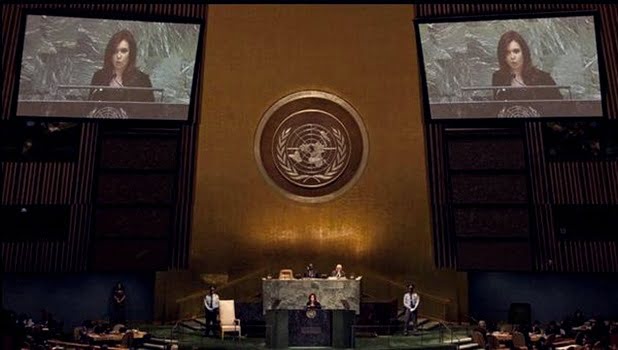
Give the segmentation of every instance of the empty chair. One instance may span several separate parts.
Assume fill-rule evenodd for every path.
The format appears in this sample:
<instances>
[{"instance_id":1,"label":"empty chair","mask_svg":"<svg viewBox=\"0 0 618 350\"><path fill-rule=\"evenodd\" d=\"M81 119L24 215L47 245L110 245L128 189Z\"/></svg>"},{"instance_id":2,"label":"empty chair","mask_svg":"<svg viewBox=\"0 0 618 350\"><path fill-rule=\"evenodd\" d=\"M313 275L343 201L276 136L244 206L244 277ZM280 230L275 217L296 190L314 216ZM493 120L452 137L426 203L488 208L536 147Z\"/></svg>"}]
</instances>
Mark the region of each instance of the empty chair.
<instances>
[{"instance_id":1,"label":"empty chair","mask_svg":"<svg viewBox=\"0 0 618 350\"><path fill-rule=\"evenodd\" d=\"M479 346L483 348L486 348L486 344L485 339L482 333L478 331L473 331L472 334L472 341L476 343Z\"/></svg>"},{"instance_id":2,"label":"empty chair","mask_svg":"<svg viewBox=\"0 0 618 350\"><path fill-rule=\"evenodd\" d=\"M240 320L235 317L235 313L234 300L220 300L219 305L219 312L221 335L222 340L225 332L238 332L238 340L241 336L241 331Z\"/></svg>"},{"instance_id":3,"label":"empty chair","mask_svg":"<svg viewBox=\"0 0 618 350\"><path fill-rule=\"evenodd\" d=\"M618 334L610 334L610 346L616 346L618 349Z\"/></svg>"},{"instance_id":4,"label":"empty chair","mask_svg":"<svg viewBox=\"0 0 618 350\"><path fill-rule=\"evenodd\" d=\"M578 332L575 337L575 343L578 345L582 345L584 344L584 340L585 334L584 332Z\"/></svg>"},{"instance_id":5,"label":"empty chair","mask_svg":"<svg viewBox=\"0 0 618 350\"><path fill-rule=\"evenodd\" d=\"M513 331L513 325L508 323L501 324L499 328L500 332L505 332L509 333Z\"/></svg>"},{"instance_id":6,"label":"empty chair","mask_svg":"<svg viewBox=\"0 0 618 350\"><path fill-rule=\"evenodd\" d=\"M499 342L499 341L494 335L488 334L487 337L487 345L489 350L498 349L507 349L507 347Z\"/></svg>"},{"instance_id":7,"label":"empty chair","mask_svg":"<svg viewBox=\"0 0 618 350\"><path fill-rule=\"evenodd\" d=\"M512 335L512 339L513 345L515 349L523 350L527 350L528 348L526 344L525 337L523 333L515 331Z\"/></svg>"},{"instance_id":8,"label":"empty chair","mask_svg":"<svg viewBox=\"0 0 618 350\"><path fill-rule=\"evenodd\" d=\"M123 348L131 348L133 344L134 335L133 332L129 331L123 335L120 345L121 344Z\"/></svg>"},{"instance_id":9,"label":"empty chair","mask_svg":"<svg viewBox=\"0 0 618 350\"><path fill-rule=\"evenodd\" d=\"M556 339L556 335L555 334L552 334L548 335L545 341L545 347L550 349L554 347L554 343Z\"/></svg>"},{"instance_id":10,"label":"empty chair","mask_svg":"<svg viewBox=\"0 0 618 350\"><path fill-rule=\"evenodd\" d=\"M289 280L294 279L293 270L289 269L281 269L279 273L279 279L282 280Z\"/></svg>"}]
</instances>

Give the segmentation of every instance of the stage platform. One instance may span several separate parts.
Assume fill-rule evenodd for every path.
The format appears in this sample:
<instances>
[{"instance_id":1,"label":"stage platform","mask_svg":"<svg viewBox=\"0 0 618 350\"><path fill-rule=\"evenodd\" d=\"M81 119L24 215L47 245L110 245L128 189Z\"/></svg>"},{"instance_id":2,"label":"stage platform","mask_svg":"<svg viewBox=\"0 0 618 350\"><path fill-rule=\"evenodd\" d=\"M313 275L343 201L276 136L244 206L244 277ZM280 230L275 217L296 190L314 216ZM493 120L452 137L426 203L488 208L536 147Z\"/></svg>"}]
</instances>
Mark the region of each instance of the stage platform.
<instances>
[{"instance_id":1,"label":"stage platform","mask_svg":"<svg viewBox=\"0 0 618 350\"><path fill-rule=\"evenodd\" d=\"M473 350L478 348L471 341L466 328L451 327L450 329L436 328L429 330L420 330L405 337L398 329L393 334L381 335L377 332L367 331L359 331L354 338L354 349L468 349ZM240 339L227 333L223 340L219 337L203 337L201 329L188 327L167 325L161 326L141 325L139 330L144 330L160 338L172 338L178 340L179 350L188 349L269 349L264 337L253 335L243 335ZM290 347L290 349L330 349L330 347ZM193 325L199 324L199 320Z\"/></svg>"}]
</instances>

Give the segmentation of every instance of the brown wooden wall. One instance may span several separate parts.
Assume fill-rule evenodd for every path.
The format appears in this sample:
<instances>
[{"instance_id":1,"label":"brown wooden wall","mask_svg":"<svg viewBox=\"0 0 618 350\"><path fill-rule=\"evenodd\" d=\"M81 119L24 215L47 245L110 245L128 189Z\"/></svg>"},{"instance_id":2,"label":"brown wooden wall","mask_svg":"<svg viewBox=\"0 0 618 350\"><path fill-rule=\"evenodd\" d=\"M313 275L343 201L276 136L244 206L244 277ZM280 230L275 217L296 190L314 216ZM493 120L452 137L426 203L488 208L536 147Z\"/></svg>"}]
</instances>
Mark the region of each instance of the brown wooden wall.
<instances>
[{"instance_id":1,"label":"brown wooden wall","mask_svg":"<svg viewBox=\"0 0 618 350\"><path fill-rule=\"evenodd\" d=\"M100 179L97 155L100 138L109 133L104 123L79 121L82 128L77 162L0 162L1 173L0 206L70 205L69 233L66 239L58 241L7 241L0 243L0 268L8 272L62 272L85 271L91 270L93 245L100 248L107 244L111 247L102 255L112 255L118 244L123 244L122 240L103 240L95 237L93 227L97 195L94 187ZM8 5L2 4L2 63L1 120L11 119L11 103L14 97L15 72L18 68L16 59L22 10L30 8L65 9L82 10L89 13L101 12L152 15L162 16L166 15L201 18L205 21L207 16L207 6L202 4L47 4ZM170 227L164 238L156 242L155 252L162 248L166 250L163 266L171 269L186 268L188 264L191 210L197 129L196 125L199 119L199 108L195 108L193 124L178 125L165 132L171 133L178 144L178 158L172 171L175 195L169 209L171 220ZM146 136L159 133L158 129L140 126ZM125 253L130 256L143 242L139 240L125 244L133 244L134 250L127 249ZM147 261L137 269L161 269L161 266L149 266ZM200 105L200 79L198 86L196 106ZM134 134L135 130L126 129L123 134ZM3 231L8 232L8 228L2 227Z\"/></svg>"},{"instance_id":2,"label":"brown wooden wall","mask_svg":"<svg viewBox=\"0 0 618 350\"><path fill-rule=\"evenodd\" d=\"M542 132L542 121L523 121L511 129L522 133L521 141L525 146L530 218L531 229L528 235L510 239L492 236L472 242L460 238L454 229L449 180L452 174L447 163L449 124L428 122L426 128L432 212L432 223L434 234L436 266L462 269L515 269L551 271L618 272L618 245L616 240L562 240L557 238L554 220L555 205L568 204L618 205L618 161L608 159L598 160L548 161L545 156ZM478 15L589 10L598 10L601 18L602 53L605 61L605 77L608 84L605 99L609 119L618 120L618 16L618 5L572 4L417 4L417 17L421 18ZM529 248L529 265L521 261L511 264L522 251L522 245ZM485 136L492 134L496 131L488 127ZM469 260L475 256L482 256L479 261ZM462 262L462 249L467 254Z\"/></svg>"}]
</instances>

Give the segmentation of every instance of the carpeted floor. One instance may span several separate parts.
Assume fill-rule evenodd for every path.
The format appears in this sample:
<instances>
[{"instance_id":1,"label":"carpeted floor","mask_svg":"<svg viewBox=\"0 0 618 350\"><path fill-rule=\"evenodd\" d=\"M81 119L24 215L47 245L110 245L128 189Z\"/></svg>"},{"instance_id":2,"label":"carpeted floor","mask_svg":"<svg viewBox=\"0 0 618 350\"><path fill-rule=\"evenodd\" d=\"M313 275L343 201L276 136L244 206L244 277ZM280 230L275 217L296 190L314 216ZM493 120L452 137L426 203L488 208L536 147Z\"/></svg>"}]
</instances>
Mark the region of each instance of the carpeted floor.
<instances>
[{"instance_id":1,"label":"carpeted floor","mask_svg":"<svg viewBox=\"0 0 618 350\"><path fill-rule=\"evenodd\" d=\"M159 338L170 338L177 339L180 350L191 349L268 349L264 338L260 337L247 337L243 336L240 340L234 337L226 336L224 340L218 338L204 337L199 333L184 328L172 333L172 326L163 326L141 325L140 329L148 332ZM447 344L451 338L451 332L447 332L443 330L436 330L432 331L425 331L407 336L400 335L402 334L355 337L355 349L445 349L449 348L449 344ZM467 337L465 329L459 329L452 332L453 339L463 338ZM304 349L300 347L293 347L293 349ZM306 348L307 349L317 349L316 347ZM451 345L450 348L456 348Z\"/></svg>"}]
</instances>

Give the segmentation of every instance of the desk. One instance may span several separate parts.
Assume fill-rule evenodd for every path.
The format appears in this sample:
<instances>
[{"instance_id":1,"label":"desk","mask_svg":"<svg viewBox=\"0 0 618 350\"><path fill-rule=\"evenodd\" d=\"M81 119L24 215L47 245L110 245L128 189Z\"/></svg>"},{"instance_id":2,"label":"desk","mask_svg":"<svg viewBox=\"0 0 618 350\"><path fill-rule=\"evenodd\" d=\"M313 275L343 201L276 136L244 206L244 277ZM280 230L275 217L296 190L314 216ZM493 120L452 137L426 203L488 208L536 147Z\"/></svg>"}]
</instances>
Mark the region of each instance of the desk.
<instances>
[{"instance_id":1,"label":"desk","mask_svg":"<svg viewBox=\"0 0 618 350\"><path fill-rule=\"evenodd\" d=\"M47 344L57 345L67 349L83 349L88 350L97 349L101 349L101 347L96 345L84 344L81 343L67 342L54 339L51 339L47 340ZM125 350L128 348L120 347L107 347L108 350Z\"/></svg>"},{"instance_id":2,"label":"desk","mask_svg":"<svg viewBox=\"0 0 618 350\"><path fill-rule=\"evenodd\" d=\"M126 333L103 333L99 334L90 332L85 335L89 341L94 342L121 342L125 334ZM141 339L148 333L140 331L133 331L133 339Z\"/></svg>"},{"instance_id":3,"label":"desk","mask_svg":"<svg viewBox=\"0 0 618 350\"><path fill-rule=\"evenodd\" d=\"M507 342L512 341L512 334L513 333L496 331L491 333L491 335L495 336L500 342ZM533 333L529 334L531 342L537 342L544 338L544 335L540 334Z\"/></svg>"},{"instance_id":4,"label":"desk","mask_svg":"<svg viewBox=\"0 0 618 350\"><path fill-rule=\"evenodd\" d=\"M289 280L267 279L262 279L263 307L263 314L270 310L304 310L309 294L315 293L323 309L330 310L353 310L357 315L360 314L360 302L361 276L354 279L295 279Z\"/></svg>"}]
</instances>

